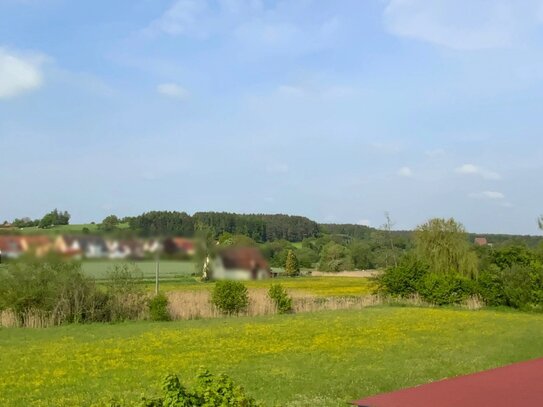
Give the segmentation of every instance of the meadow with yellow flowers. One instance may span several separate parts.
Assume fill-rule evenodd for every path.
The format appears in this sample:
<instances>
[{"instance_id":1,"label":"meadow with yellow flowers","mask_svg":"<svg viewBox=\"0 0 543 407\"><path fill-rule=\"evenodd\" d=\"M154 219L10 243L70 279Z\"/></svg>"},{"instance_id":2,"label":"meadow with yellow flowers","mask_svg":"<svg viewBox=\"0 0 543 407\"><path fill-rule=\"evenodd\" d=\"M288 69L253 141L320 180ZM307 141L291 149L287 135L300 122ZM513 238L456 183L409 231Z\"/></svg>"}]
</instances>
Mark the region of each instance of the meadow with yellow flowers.
<instances>
[{"instance_id":1,"label":"meadow with yellow flowers","mask_svg":"<svg viewBox=\"0 0 543 407\"><path fill-rule=\"evenodd\" d=\"M339 406L351 399L537 357L543 356L543 315L507 311L379 306L356 310L343 310L284 315L206 319L158 323L138 322L107 324L72 325L40 329L0 329L0 406L58 406L107 405L112 399L126 403L138 401L143 393L150 395L157 391L161 378L171 372L189 380L199 366L204 366L216 373L223 372L245 387L249 394L270 406Z\"/></svg>"}]
</instances>

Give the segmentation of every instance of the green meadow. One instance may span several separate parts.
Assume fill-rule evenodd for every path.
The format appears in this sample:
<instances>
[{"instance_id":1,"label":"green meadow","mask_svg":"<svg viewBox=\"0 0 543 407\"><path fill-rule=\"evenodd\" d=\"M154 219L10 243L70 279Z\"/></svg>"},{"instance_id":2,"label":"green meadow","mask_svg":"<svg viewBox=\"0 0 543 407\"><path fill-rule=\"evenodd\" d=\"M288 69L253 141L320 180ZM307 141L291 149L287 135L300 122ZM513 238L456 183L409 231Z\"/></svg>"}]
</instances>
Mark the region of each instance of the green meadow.
<instances>
[{"instance_id":1,"label":"green meadow","mask_svg":"<svg viewBox=\"0 0 543 407\"><path fill-rule=\"evenodd\" d=\"M137 401L143 393L150 395L158 391L161 379L167 373L178 373L185 381L192 377L198 367L205 366L215 373L224 372L246 388L250 394L270 406L344 406L346 401L373 394L543 356L543 315L491 310L470 311L466 310L382 306L355 311L351 310L257 317L240 317L159 323L143 322L79 325L40 329L0 329L0 406L74 406L99 405L114 398L126 402Z\"/></svg>"}]
</instances>

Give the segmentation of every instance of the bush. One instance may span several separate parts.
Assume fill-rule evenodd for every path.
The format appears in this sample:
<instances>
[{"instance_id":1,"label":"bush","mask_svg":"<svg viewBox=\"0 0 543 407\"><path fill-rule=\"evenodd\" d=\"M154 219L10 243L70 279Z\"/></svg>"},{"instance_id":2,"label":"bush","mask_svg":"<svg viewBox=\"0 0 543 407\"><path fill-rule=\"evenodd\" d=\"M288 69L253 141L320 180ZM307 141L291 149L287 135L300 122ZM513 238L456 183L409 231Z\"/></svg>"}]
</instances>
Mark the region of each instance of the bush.
<instances>
[{"instance_id":1,"label":"bush","mask_svg":"<svg viewBox=\"0 0 543 407\"><path fill-rule=\"evenodd\" d=\"M168 299L164 294L160 293L149 301L149 307L150 319L153 321L169 321L171 318L168 309Z\"/></svg>"},{"instance_id":2,"label":"bush","mask_svg":"<svg viewBox=\"0 0 543 407\"><path fill-rule=\"evenodd\" d=\"M7 268L0 269L0 310L10 310L18 320L18 325L24 325L30 316L39 316L42 326L54 324L92 322L106 322L141 318L146 310L145 294L128 268L115 270L104 291L94 283L95 282L82 274L80 264L75 262L66 262L55 256L40 259L29 257L9 264Z\"/></svg>"},{"instance_id":3,"label":"bush","mask_svg":"<svg viewBox=\"0 0 543 407\"><path fill-rule=\"evenodd\" d=\"M377 278L378 290L379 291L385 294L404 297L417 293L421 281L428 272L428 266L424 263L418 260L413 255L403 257L397 266L389 268Z\"/></svg>"},{"instance_id":4,"label":"bush","mask_svg":"<svg viewBox=\"0 0 543 407\"><path fill-rule=\"evenodd\" d=\"M288 294L282 285L278 283L279 284L272 284L268 292L269 298L274 301L278 311L281 314L288 313L292 311L292 298Z\"/></svg>"},{"instance_id":5,"label":"bush","mask_svg":"<svg viewBox=\"0 0 543 407\"><path fill-rule=\"evenodd\" d=\"M430 273L425 275L419 284L418 292L424 300L437 305L447 305L460 303L476 293L474 281L458 274L444 274Z\"/></svg>"},{"instance_id":6,"label":"bush","mask_svg":"<svg viewBox=\"0 0 543 407\"><path fill-rule=\"evenodd\" d=\"M247 288L241 282L225 280L216 282L212 293L211 302L224 314L230 315L237 314L247 309L249 301Z\"/></svg>"},{"instance_id":7,"label":"bush","mask_svg":"<svg viewBox=\"0 0 543 407\"><path fill-rule=\"evenodd\" d=\"M150 399L143 398L142 407L220 407L227 406L250 407L258 407L260 404L246 394L244 390L241 386L235 384L228 376L221 374L215 376L205 369L199 372L196 378L196 385L192 390L183 386L177 375L170 375L166 376L163 382L162 388L164 395L161 397Z\"/></svg>"}]
</instances>

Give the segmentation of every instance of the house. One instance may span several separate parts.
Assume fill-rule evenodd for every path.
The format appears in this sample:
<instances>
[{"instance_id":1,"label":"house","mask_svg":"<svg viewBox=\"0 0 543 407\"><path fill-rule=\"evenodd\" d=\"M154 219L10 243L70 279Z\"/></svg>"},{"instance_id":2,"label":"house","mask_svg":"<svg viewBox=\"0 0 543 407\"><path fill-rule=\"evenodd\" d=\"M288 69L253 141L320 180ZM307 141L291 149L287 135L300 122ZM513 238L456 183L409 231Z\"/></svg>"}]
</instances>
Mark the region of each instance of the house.
<instances>
[{"instance_id":1,"label":"house","mask_svg":"<svg viewBox=\"0 0 543 407\"><path fill-rule=\"evenodd\" d=\"M182 254L192 256L195 252L195 246L193 241L182 237L173 237L165 239L163 244L164 252L171 255L176 254Z\"/></svg>"},{"instance_id":2,"label":"house","mask_svg":"<svg viewBox=\"0 0 543 407\"><path fill-rule=\"evenodd\" d=\"M0 235L0 261L3 259L15 259L19 257L24 251L21 242L21 236Z\"/></svg>"},{"instance_id":3,"label":"house","mask_svg":"<svg viewBox=\"0 0 543 407\"><path fill-rule=\"evenodd\" d=\"M488 244L488 242L486 238L482 237L476 237L474 240L474 244L478 246L487 246Z\"/></svg>"},{"instance_id":4,"label":"house","mask_svg":"<svg viewBox=\"0 0 543 407\"><path fill-rule=\"evenodd\" d=\"M38 257L42 257L48 253L53 249L53 241L48 236L38 235L31 235L27 236L21 236L21 246L24 252L32 254Z\"/></svg>"},{"instance_id":5,"label":"house","mask_svg":"<svg viewBox=\"0 0 543 407\"><path fill-rule=\"evenodd\" d=\"M143 244L142 248L144 253L149 253L154 254L162 250L162 245L160 241L156 239L150 239L152 240L147 240L143 242Z\"/></svg>"},{"instance_id":6,"label":"house","mask_svg":"<svg viewBox=\"0 0 543 407\"><path fill-rule=\"evenodd\" d=\"M108 248L106 243L102 237L86 235L87 236L72 236L62 235L57 238L54 245L55 251L65 256L81 258L81 257L90 258L104 258L108 256Z\"/></svg>"},{"instance_id":7,"label":"house","mask_svg":"<svg viewBox=\"0 0 543 407\"><path fill-rule=\"evenodd\" d=\"M139 241L135 240L107 240L106 244L108 251L108 257L111 259L124 259L128 258L135 259L140 259L144 257L145 253L143 248L143 244Z\"/></svg>"},{"instance_id":8,"label":"house","mask_svg":"<svg viewBox=\"0 0 543 407\"><path fill-rule=\"evenodd\" d=\"M250 247L235 247L222 250L218 254L215 259L211 260L208 258L204 266L204 278L219 280L227 279L236 280L259 280L271 277L271 270L267 262L258 248Z\"/></svg>"}]
</instances>

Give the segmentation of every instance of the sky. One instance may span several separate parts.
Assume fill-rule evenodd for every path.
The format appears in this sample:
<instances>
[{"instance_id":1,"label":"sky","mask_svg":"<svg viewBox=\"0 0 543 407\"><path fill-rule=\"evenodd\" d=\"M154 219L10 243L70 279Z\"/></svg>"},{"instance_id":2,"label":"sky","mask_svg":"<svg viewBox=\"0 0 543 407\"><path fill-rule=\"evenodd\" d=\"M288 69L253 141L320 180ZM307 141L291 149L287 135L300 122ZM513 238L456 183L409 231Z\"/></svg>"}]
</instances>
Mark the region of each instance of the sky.
<instances>
[{"instance_id":1,"label":"sky","mask_svg":"<svg viewBox=\"0 0 543 407\"><path fill-rule=\"evenodd\" d=\"M0 0L0 221L27 216L35 218L54 208L70 211L73 223L99 221L109 214L134 215L150 210L211 211L300 214L320 222L356 223L380 227L388 211L397 229L411 229L433 217L455 217L471 232L538 234L537 219L543 210L543 0L282 0L126 0L85 2L65 0Z\"/></svg>"}]
</instances>

